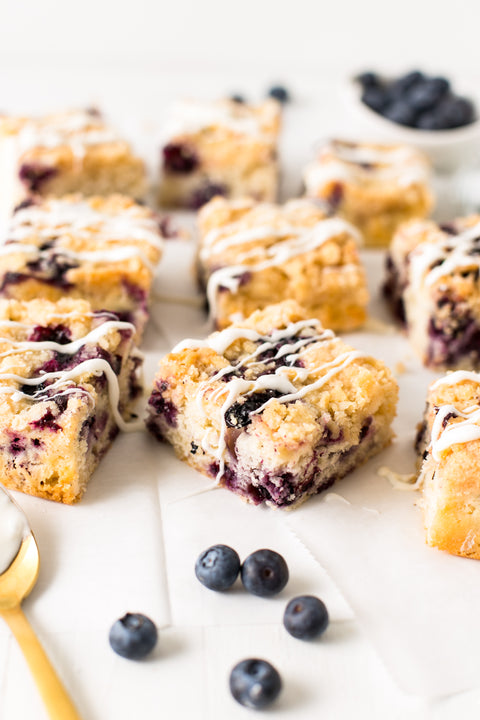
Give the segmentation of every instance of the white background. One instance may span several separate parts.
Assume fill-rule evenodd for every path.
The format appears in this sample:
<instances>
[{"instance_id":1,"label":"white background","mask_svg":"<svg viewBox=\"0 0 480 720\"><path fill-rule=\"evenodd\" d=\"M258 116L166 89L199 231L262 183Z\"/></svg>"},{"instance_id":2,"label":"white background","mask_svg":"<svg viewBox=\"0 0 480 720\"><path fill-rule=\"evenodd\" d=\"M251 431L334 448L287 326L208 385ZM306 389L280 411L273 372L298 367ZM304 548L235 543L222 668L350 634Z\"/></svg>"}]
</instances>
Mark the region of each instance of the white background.
<instances>
[{"instance_id":1,"label":"white background","mask_svg":"<svg viewBox=\"0 0 480 720\"><path fill-rule=\"evenodd\" d=\"M288 670L286 703L278 708L278 717L312 718L314 713L330 719L447 720L479 714L480 690L428 703L426 698L402 694L356 620L314 558L294 544L276 517L237 506L237 499L223 494L214 495L214 502L244 516L249 530L232 528L231 535L244 553L275 538L276 547L295 559L294 576L327 600L334 620L326 647L288 644L278 630L283 598L275 604L275 623L267 624L267 609L238 594L229 606L194 589L195 622L191 621L190 584L184 589L174 572L170 576L171 616L158 598L157 574L162 576L164 561L155 559L157 572L152 575L152 537L161 523L140 523L149 516L128 476L119 491L114 464L129 448L129 438L120 441L102 464L103 486L98 475L80 508L49 507L34 499L20 498L34 526L45 559L40 584L25 608L87 720L170 717L174 720L214 720L248 715L230 701L223 675L240 652L275 652ZM295 98L295 107L286 119L286 195L299 191L300 169L315 138L324 133L349 131L351 123L338 98L337 87L347 75L366 68L400 71L415 67L456 76L478 77L480 5L472 0L404 0L400 3L377 0L352 1L192 0L117 2L50 0L0 0L0 110L29 112L98 103L154 161L152 138L170 100L180 95L213 96L235 91L258 97L271 82L286 82ZM164 625L160 654L145 666L131 666L113 656L105 642L105 626L126 609L143 609ZM151 551L143 556L123 533L121 550L137 556L138 590L122 577L123 557L117 559L106 545L104 571L97 577L93 569L77 572L97 549L85 541L74 545L78 556L72 565L68 556L74 540L105 514L117 531L123 524L128 493L136 498L127 512L132 524L140 529L136 539ZM16 645L2 625L0 629L0 718L8 720L43 719L43 709ZM210 518L212 529L191 524L187 543L182 531L188 507L171 504L163 519L167 568L176 565L178 532L189 569L192 558L205 544L218 541L217 531L223 521L221 511ZM61 600L84 598L84 582L90 590L80 626L72 629L70 607ZM155 467L158 452L162 452L162 470L171 480L184 469L165 451L149 445ZM156 476L152 469L151 485L143 496L147 508L156 511ZM186 479L185 493L200 481L192 472ZM124 607L125 597L136 603L138 593L142 607ZM103 576L107 577L111 593L101 592ZM161 480L158 490L168 496L170 486ZM188 677L189 687L185 693L179 679ZM295 688L295 668L299 677L299 689ZM240 617L248 629L236 626ZM210 681L205 685L200 667Z\"/></svg>"}]
</instances>

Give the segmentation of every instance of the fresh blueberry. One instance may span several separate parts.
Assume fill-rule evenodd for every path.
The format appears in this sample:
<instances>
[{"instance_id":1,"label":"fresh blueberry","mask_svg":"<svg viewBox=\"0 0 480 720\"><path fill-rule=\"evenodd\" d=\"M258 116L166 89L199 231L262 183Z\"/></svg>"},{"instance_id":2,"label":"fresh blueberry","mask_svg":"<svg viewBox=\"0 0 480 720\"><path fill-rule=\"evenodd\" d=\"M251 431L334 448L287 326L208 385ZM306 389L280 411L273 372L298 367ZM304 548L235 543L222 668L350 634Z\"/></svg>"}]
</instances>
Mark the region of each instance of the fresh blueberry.
<instances>
[{"instance_id":1,"label":"fresh blueberry","mask_svg":"<svg viewBox=\"0 0 480 720\"><path fill-rule=\"evenodd\" d=\"M475 119L475 109L473 104L470 100L456 96L451 96L446 98L439 106L438 111L443 123L443 127L450 128L460 127L472 123Z\"/></svg>"},{"instance_id":2,"label":"fresh blueberry","mask_svg":"<svg viewBox=\"0 0 480 720\"><path fill-rule=\"evenodd\" d=\"M231 671L229 683L231 692L236 701L245 707L252 709L263 709L275 701L281 691L282 683L279 673L268 661L252 658L237 663Z\"/></svg>"},{"instance_id":3,"label":"fresh blueberry","mask_svg":"<svg viewBox=\"0 0 480 720\"><path fill-rule=\"evenodd\" d=\"M389 88L392 99L398 99L404 97L406 93L416 85L424 80L424 74L417 70L415 70L401 76L390 84Z\"/></svg>"},{"instance_id":4,"label":"fresh blueberry","mask_svg":"<svg viewBox=\"0 0 480 720\"><path fill-rule=\"evenodd\" d=\"M226 590L232 586L237 578L240 570L240 560L236 551L230 547L222 544L211 547L200 554L195 565L195 573L197 578L203 585L212 590L219 591Z\"/></svg>"},{"instance_id":5,"label":"fresh blueberry","mask_svg":"<svg viewBox=\"0 0 480 720\"><path fill-rule=\"evenodd\" d=\"M395 102L384 111L384 116L393 122L407 126L413 126L416 119L416 111L404 101L399 100Z\"/></svg>"},{"instance_id":6,"label":"fresh blueberry","mask_svg":"<svg viewBox=\"0 0 480 720\"><path fill-rule=\"evenodd\" d=\"M183 174L188 174L192 172L198 167L199 161L195 152L188 145L179 143L169 143L162 149L163 159L163 165L165 170L172 173Z\"/></svg>"},{"instance_id":7,"label":"fresh blueberry","mask_svg":"<svg viewBox=\"0 0 480 720\"><path fill-rule=\"evenodd\" d=\"M283 557L277 552L267 549L260 549L249 555L244 562L241 568L241 577L243 585L248 592L261 597L271 597L281 592L287 584L289 577L288 567Z\"/></svg>"},{"instance_id":8,"label":"fresh blueberry","mask_svg":"<svg viewBox=\"0 0 480 720\"><path fill-rule=\"evenodd\" d=\"M386 107L389 101L388 94L385 89L377 87L371 87L364 90L361 97L362 102L376 112L381 113Z\"/></svg>"},{"instance_id":9,"label":"fresh blueberry","mask_svg":"<svg viewBox=\"0 0 480 720\"><path fill-rule=\"evenodd\" d=\"M445 125L443 120L439 112L434 109L420 114L417 118L415 123L415 127L419 129L426 130L438 130L445 129Z\"/></svg>"},{"instance_id":10,"label":"fresh blueberry","mask_svg":"<svg viewBox=\"0 0 480 720\"><path fill-rule=\"evenodd\" d=\"M438 103L448 90L448 82L442 78L427 78L422 82L415 85L408 94L406 98L409 104L414 110L423 111L431 109Z\"/></svg>"},{"instance_id":11,"label":"fresh blueberry","mask_svg":"<svg viewBox=\"0 0 480 720\"><path fill-rule=\"evenodd\" d=\"M277 397L282 394L277 391L272 389L254 393L241 401L235 403L229 407L225 413L225 424L231 428L239 428L248 426L252 421L251 414L265 404L269 399Z\"/></svg>"},{"instance_id":12,"label":"fresh blueberry","mask_svg":"<svg viewBox=\"0 0 480 720\"><path fill-rule=\"evenodd\" d=\"M288 103L291 99L290 93L289 93L288 89L281 85L276 85L271 87L268 91L269 97L273 98L282 103Z\"/></svg>"},{"instance_id":13,"label":"fresh blueberry","mask_svg":"<svg viewBox=\"0 0 480 720\"><path fill-rule=\"evenodd\" d=\"M310 640L322 634L327 628L329 621L328 611L324 603L318 598L314 596L305 595L293 598L287 605L284 614L283 622L286 629L293 637L305 640Z\"/></svg>"},{"instance_id":14,"label":"fresh blueberry","mask_svg":"<svg viewBox=\"0 0 480 720\"><path fill-rule=\"evenodd\" d=\"M246 103L246 99L243 95L234 93L230 96L230 100L234 102L239 104L243 104Z\"/></svg>"},{"instance_id":15,"label":"fresh blueberry","mask_svg":"<svg viewBox=\"0 0 480 720\"><path fill-rule=\"evenodd\" d=\"M138 660L143 658L151 652L157 643L158 635L155 624L145 615L137 613L128 613L116 621L111 628L109 635L109 641L112 648L116 653L127 659Z\"/></svg>"},{"instance_id":16,"label":"fresh blueberry","mask_svg":"<svg viewBox=\"0 0 480 720\"><path fill-rule=\"evenodd\" d=\"M360 84L364 89L374 87L378 87L382 84L377 74L368 70L367 72L362 73L355 78Z\"/></svg>"}]
</instances>

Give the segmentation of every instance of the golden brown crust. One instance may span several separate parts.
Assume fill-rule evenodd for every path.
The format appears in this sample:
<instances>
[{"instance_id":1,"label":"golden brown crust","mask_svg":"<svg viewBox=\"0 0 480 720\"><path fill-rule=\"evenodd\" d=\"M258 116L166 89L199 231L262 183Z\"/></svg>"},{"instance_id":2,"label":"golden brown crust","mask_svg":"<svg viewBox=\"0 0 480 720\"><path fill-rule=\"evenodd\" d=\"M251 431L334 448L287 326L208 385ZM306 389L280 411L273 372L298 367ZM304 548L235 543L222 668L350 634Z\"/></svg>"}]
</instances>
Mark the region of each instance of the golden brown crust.
<instances>
[{"instance_id":1,"label":"golden brown crust","mask_svg":"<svg viewBox=\"0 0 480 720\"><path fill-rule=\"evenodd\" d=\"M461 412L476 405L480 408L480 375L477 381L463 380L451 385L444 384L429 390L425 420L426 426L424 443L427 447L421 473L424 479L424 514L428 544L452 554L476 559L480 559L480 483L478 469L480 465L480 440L471 440L467 442L454 444L442 451L439 459L434 458L430 444L433 423L441 406L452 406ZM452 416L445 420L443 430L461 422L464 418Z\"/></svg>"},{"instance_id":2,"label":"golden brown crust","mask_svg":"<svg viewBox=\"0 0 480 720\"><path fill-rule=\"evenodd\" d=\"M331 231L331 236L324 242L313 243L298 254L282 259L280 248L293 243L299 238L322 231L324 221L330 222L325 209L310 200L293 200L282 206L256 202L246 199L231 201L216 197L201 210L198 217L200 235L199 256L200 278L205 285L215 285L216 281L212 275L220 268L239 266L244 268L241 282L234 288L227 290L220 281L214 291L215 307L211 309L217 328L227 327L238 316L248 316L257 309L290 298L294 299L307 310L311 317L317 317L324 326L343 331L357 328L365 322L368 297L365 273L360 262L355 231L345 223ZM239 242L242 233L244 240Z\"/></svg>"},{"instance_id":3,"label":"golden brown crust","mask_svg":"<svg viewBox=\"0 0 480 720\"><path fill-rule=\"evenodd\" d=\"M333 141L322 149L317 160L308 167L305 174L308 195L320 198L334 205L335 211L357 227L362 233L366 246L377 247L388 246L397 227L408 219L426 217L433 207L433 196L428 184L428 160L419 152L401 145L382 145L370 143L351 143L344 141ZM356 162L342 157L343 147L355 152L379 154L376 162Z\"/></svg>"}]
</instances>

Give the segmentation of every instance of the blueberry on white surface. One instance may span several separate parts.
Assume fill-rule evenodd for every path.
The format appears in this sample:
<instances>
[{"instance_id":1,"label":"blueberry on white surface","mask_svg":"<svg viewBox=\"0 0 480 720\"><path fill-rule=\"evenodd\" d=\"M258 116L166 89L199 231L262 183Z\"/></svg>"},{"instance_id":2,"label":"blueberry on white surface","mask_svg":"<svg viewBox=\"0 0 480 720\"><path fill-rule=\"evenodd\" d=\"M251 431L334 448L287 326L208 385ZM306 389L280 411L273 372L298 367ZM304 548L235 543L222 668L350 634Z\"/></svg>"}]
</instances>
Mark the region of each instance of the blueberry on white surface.
<instances>
[{"instance_id":1,"label":"blueberry on white surface","mask_svg":"<svg viewBox=\"0 0 480 720\"><path fill-rule=\"evenodd\" d=\"M125 658L133 660L140 660L149 654L153 649L157 643L158 635L156 626L149 618L142 614L138 613L128 613L119 619L112 625L109 635L109 641L112 648L115 652Z\"/></svg>"},{"instance_id":2,"label":"blueberry on white surface","mask_svg":"<svg viewBox=\"0 0 480 720\"><path fill-rule=\"evenodd\" d=\"M232 586L238 576L240 569L240 560L236 551L228 546L219 544L209 548L200 554L195 565L195 573L197 578L203 585L212 590L221 591L226 590Z\"/></svg>"},{"instance_id":3,"label":"blueberry on white surface","mask_svg":"<svg viewBox=\"0 0 480 720\"><path fill-rule=\"evenodd\" d=\"M273 85L268 91L268 95L281 103L286 103L290 101L290 94L288 90L284 86L280 85Z\"/></svg>"},{"instance_id":4,"label":"blueberry on white surface","mask_svg":"<svg viewBox=\"0 0 480 720\"><path fill-rule=\"evenodd\" d=\"M249 555L244 562L241 568L241 577L243 585L248 592L261 597L271 597L281 592L288 582L289 576L288 567L283 557L277 552L267 549L260 549Z\"/></svg>"},{"instance_id":5,"label":"blueberry on white surface","mask_svg":"<svg viewBox=\"0 0 480 720\"><path fill-rule=\"evenodd\" d=\"M251 709L263 709L275 701L281 691L282 683L279 673L268 661L253 658L240 661L231 671L229 684L232 695L239 704Z\"/></svg>"},{"instance_id":6,"label":"blueberry on white surface","mask_svg":"<svg viewBox=\"0 0 480 720\"><path fill-rule=\"evenodd\" d=\"M311 640L322 634L327 628L329 621L328 611L324 603L318 597L307 595L294 597L287 605L284 614L283 622L286 629L294 638L305 640Z\"/></svg>"}]
</instances>

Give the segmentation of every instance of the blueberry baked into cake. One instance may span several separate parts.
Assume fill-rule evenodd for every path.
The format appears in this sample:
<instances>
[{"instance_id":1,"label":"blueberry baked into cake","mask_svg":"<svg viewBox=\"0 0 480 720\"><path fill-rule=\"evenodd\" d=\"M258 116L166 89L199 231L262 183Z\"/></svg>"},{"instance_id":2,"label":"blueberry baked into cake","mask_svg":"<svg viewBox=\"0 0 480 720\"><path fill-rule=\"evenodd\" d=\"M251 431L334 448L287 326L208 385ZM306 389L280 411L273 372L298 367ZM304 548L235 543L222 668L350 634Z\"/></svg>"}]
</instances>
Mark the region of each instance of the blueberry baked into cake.
<instances>
[{"instance_id":1,"label":"blueberry baked into cake","mask_svg":"<svg viewBox=\"0 0 480 720\"><path fill-rule=\"evenodd\" d=\"M346 345L329 330L323 329L317 319L312 319L292 300L253 313L250 318L211 335L205 340L185 340L160 362L149 404L148 428L158 438L170 442L179 458L248 501L257 504L264 502L276 508L288 508L299 504L309 496L319 492L381 450L392 438L391 423L395 414L398 387L389 370L383 363Z\"/></svg>"},{"instance_id":2,"label":"blueberry baked into cake","mask_svg":"<svg viewBox=\"0 0 480 720\"><path fill-rule=\"evenodd\" d=\"M0 166L2 170L2 195L0 199L0 211L3 217L7 217L15 206L33 194L44 196L51 195L60 196L78 191L85 195L102 195L121 193L140 199L144 197L146 190L146 172L143 160L134 154L128 142L121 138L113 128L106 124L98 110L75 110L38 117L20 117L0 116Z\"/></svg>"},{"instance_id":3,"label":"blueberry baked into cake","mask_svg":"<svg viewBox=\"0 0 480 720\"><path fill-rule=\"evenodd\" d=\"M478 470L480 462L480 374L472 371L456 371L447 374L432 384L429 389L424 421L419 427L417 446L419 457L420 475L419 482L423 482L424 514L428 544L455 555L480 559L480 482Z\"/></svg>"},{"instance_id":4,"label":"blueberry baked into cake","mask_svg":"<svg viewBox=\"0 0 480 720\"><path fill-rule=\"evenodd\" d=\"M178 102L172 107L170 117L164 130L161 157L159 196L161 204L168 207L198 208L217 195L232 198L250 196L259 200L271 201L276 199L278 180L277 143L280 125L280 104L271 98L256 105L225 99L213 101L187 100Z\"/></svg>"},{"instance_id":5,"label":"blueberry baked into cake","mask_svg":"<svg viewBox=\"0 0 480 720\"><path fill-rule=\"evenodd\" d=\"M29 302L0 300L0 479L5 487L52 500L70 504L80 499L93 472L119 430L133 428L128 423L134 401L140 392L139 375L141 360L133 342L135 328L129 323L123 322L105 312L92 312L88 302L64 299L55 304L42 299Z\"/></svg>"},{"instance_id":6,"label":"blueberry baked into cake","mask_svg":"<svg viewBox=\"0 0 480 720\"><path fill-rule=\"evenodd\" d=\"M309 316L318 318L324 326L338 330L351 330L365 323L368 295L365 272L360 262L358 251L359 233L343 219L329 216L325 208L310 199L292 200L283 205L256 202L250 199L229 200L215 198L202 208L198 216L200 236L198 263L200 281L206 291L211 316L217 328L223 328L239 317L247 317L255 310L286 299L294 299L308 312Z\"/></svg>"},{"instance_id":7,"label":"blueberry baked into cake","mask_svg":"<svg viewBox=\"0 0 480 720\"><path fill-rule=\"evenodd\" d=\"M41 297L54 301L66 296L88 300L95 310L108 310L116 313L121 319L133 322L140 337L148 317L148 301L154 273L162 253L163 241L158 220L154 212L124 196L116 196L84 198L78 194L56 199L30 199L14 213L7 231L5 244L0 247L0 296L22 300L29 300Z\"/></svg>"},{"instance_id":8,"label":"blueberry baked into cake","mask_svg":"<svg viewBox=\"0 0 480 720\"><path fill-rule=\"evenodd\" d=\"M368 247L388 246L395 231L399 224L414 217L421 218L428 216L433 204L433 199L429 184L430 167L427 159L418 151L408 146L359 143L343 140L332 140L321 149L316 159L307 166L304 175L306 194L311 197L319 198L327 202L335 213L349 221L360 230Z\"/></svg>"},{"instance_id":9,"label":"blueberry baked into cake","mask_svg":"<svg viewBox=\"0 0 480 720\"><path fill-rule=\"evenodd\" d=\"M384 290L396 314L405 324L408 336L414 349L425 365L433 369L480 369L480 215L473 215L442 226L430 221L412 221L400 227L395 235L387 260L387 274Z\"/></svg>"}]
</instances>

